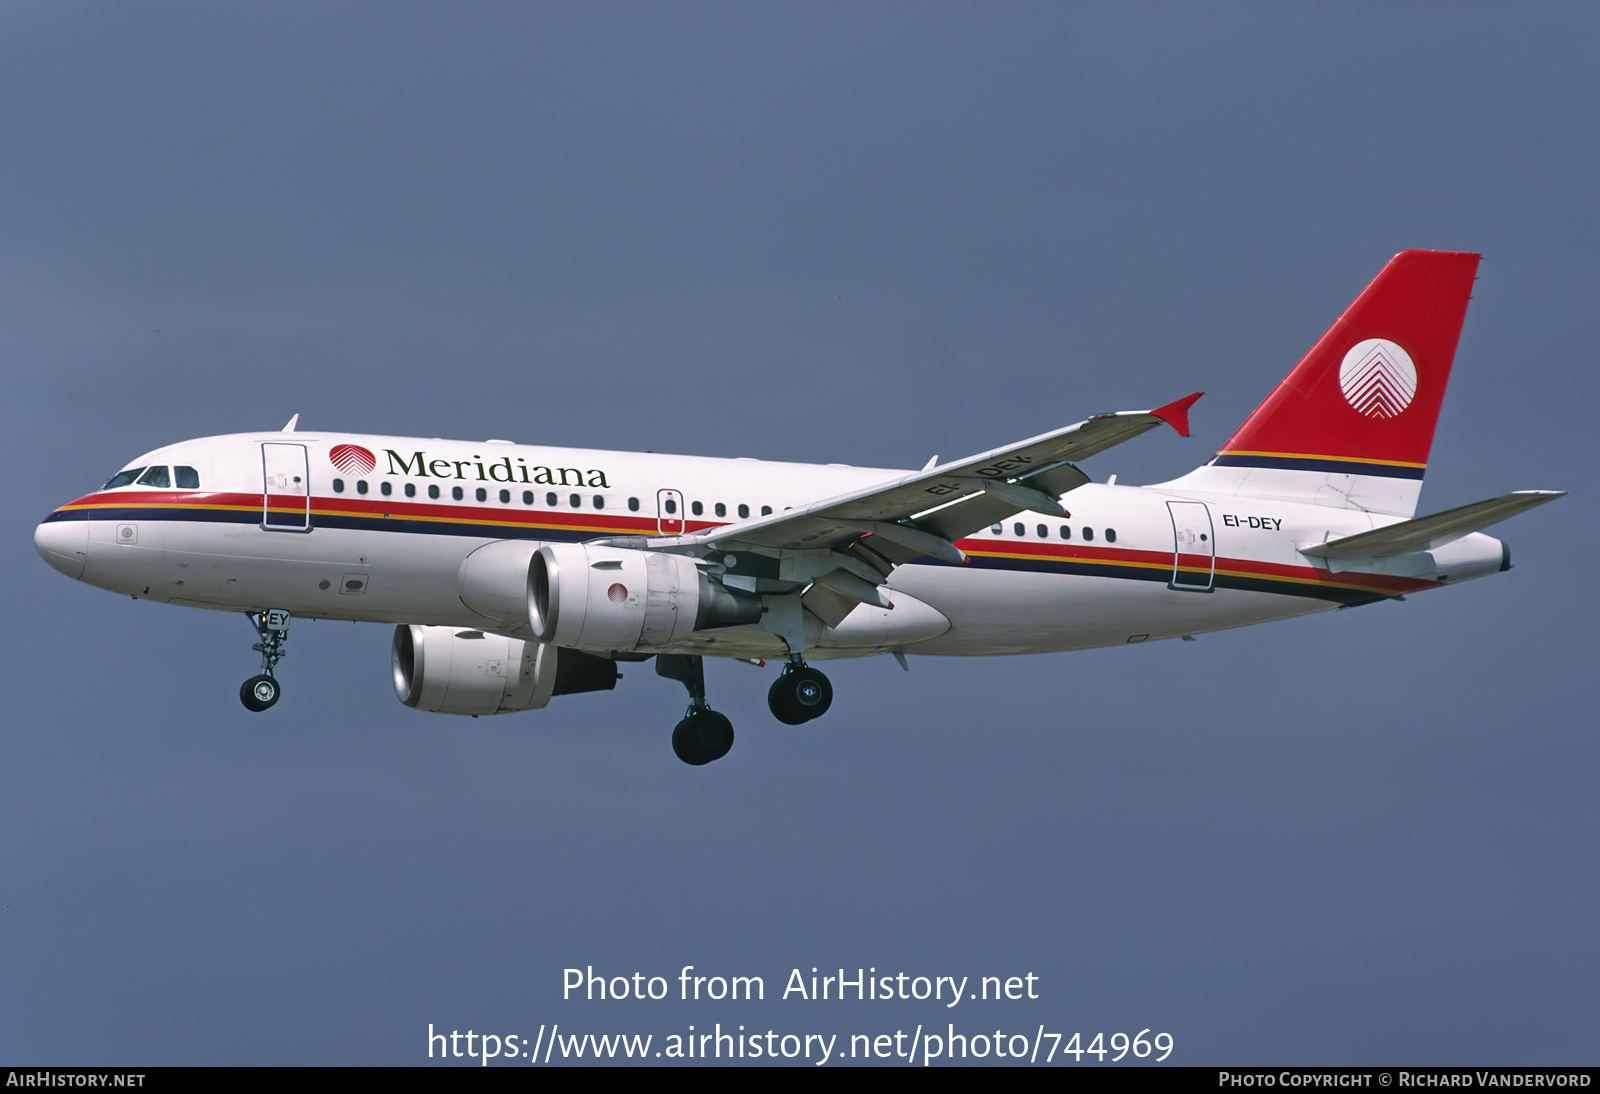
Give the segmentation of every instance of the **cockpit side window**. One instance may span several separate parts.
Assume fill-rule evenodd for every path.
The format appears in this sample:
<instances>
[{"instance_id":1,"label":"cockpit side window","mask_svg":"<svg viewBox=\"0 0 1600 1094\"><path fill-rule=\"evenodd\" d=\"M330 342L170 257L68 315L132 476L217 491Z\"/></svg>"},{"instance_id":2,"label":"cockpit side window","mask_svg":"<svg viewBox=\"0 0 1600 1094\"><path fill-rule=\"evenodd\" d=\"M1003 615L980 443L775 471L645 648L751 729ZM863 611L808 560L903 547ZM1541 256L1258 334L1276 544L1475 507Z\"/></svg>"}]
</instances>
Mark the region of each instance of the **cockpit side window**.
<instances>
[{"instance_id":1,"label":"cockpit side window","mask_svg":"<svg viewBox=\"0 0 1600 1094\"><path fill-rule=\"evenodd\" d=\"M152 466L138 479L138 485L160 488L170 488L170 479L167 465Z\"/></svg>"},{"instance_id":2,"label":"cockpit side window","mask_svg":"<svg viewBox=\"0 0 1600 1094\"><path fill-rule=\"evenodd\" d=\"M174 468L176 486L178 489L193 490L199 489L199 476L196 468L180 465Z\"/></svg>"},{"instance_id":3,"label":"cockpit side window","mask_svg":"<svg viewBox=\"0 0 1600 1094\"><path fill-rule=\"evenodd\" d=\"M122 471L112 477L102 489L109 490L127 486L135 482L145 470L143 466Z\"/></svg>"}]
</instances>

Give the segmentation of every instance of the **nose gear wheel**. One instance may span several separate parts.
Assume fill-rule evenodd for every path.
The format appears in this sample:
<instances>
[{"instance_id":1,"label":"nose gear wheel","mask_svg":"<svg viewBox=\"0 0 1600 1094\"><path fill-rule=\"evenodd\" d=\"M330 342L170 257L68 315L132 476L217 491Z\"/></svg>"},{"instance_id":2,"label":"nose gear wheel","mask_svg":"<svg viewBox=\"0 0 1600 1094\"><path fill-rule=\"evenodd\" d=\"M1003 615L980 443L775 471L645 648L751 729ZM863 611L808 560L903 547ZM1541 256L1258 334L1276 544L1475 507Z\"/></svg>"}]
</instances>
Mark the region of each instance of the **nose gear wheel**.
<instances>
[{"instance_id":1,"label":"nose gear wheel","mask_svg":"<svg viewBox=\"0 0 1600 1094\"><path fill-rule=\"evenodd\" d=\"M274 677L263 674L251 677L240 688L240 700L246 708L254 712L264 711L276 703L281 693L280 686Z\"/></svg>"}]
</instances>

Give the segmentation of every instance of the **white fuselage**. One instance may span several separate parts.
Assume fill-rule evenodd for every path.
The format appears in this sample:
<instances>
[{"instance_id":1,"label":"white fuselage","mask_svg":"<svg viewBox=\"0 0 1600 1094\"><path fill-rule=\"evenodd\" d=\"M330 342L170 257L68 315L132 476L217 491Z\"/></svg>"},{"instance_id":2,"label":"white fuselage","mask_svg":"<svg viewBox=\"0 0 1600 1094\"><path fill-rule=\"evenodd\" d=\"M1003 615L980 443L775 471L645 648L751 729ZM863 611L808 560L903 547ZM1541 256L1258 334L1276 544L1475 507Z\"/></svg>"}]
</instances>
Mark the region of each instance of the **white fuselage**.
<instances>
[{"instance_id":1,"label":"white fuselage","mask_svg":"<svg viewBox=\"0 0 1600 1094\"><path fill-rule=\"evenodd\" d=\"M196 439L151 452L130 466L194 469L198 489L131 484L87 495L52 514L37 534L41 553L70 576L119 593L187 606L242 611L282 608L297 617L497 629L462 600L463 564L476 550L505 539L557 544L606 537L678 535L807 504L902 476L902 470L371 436L269 433ZM896 568L886 584L910 611L888 612L864 604L836 629L818 628L813 656L854 656L886 651L939 655L997 655L1118 645L1222 629L1371 601L1493 571L1500 563L1499 541L1475 534L1461 563L1390 566L1335 572L1297 550L1399 519L1345 508L1193 492L1175 483L1156 488L1087 484L1063 496L1067 519L1022 513L957 544L970 561L962 567L926 558ZM746 625L710 644L698 636L680 651L746 656L781 656L782 643L757 627ZM331 456L354 448L376 463L341 471Z\"/></svg>"}]
</instances>

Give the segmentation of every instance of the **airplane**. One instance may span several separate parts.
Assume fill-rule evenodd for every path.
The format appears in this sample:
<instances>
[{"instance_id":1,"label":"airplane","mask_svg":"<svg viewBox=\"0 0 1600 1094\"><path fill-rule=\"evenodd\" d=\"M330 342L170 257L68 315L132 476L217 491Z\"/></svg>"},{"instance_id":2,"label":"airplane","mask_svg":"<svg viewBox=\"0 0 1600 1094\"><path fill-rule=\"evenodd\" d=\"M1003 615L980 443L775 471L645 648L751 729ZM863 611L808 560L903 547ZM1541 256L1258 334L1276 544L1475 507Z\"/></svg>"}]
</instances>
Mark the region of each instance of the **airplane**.
<instances>
[{"instance_id":1,"label":"airplane","mask_svg":"<svg viewBox=\"0 0 1600 1094\"><path fill-rule=\"evenodd\" d=\"M280 431L193 439L142 454L96 491L59 507L36 528L36 550L66 576L138 599L245 613L256 630L262 670L240 688L248 710L270 709L282 693L275 673L293 617L395 624L390 656L396 697L417 710L475 716L541 709L555 696L614 689L622 663L655 659L655 671L686 686L690 705L671 735L675 755L692 766L718 760L733 746L733 725L706 701L704 657L782 662L767 699L777 720L799 726L830 709L833 686L812 661L878 655L976 656L1063 651L1169 639L1390 599L1510 569L1509 548L1481 529L1565 494L1521 490L1417 519L1419 493L1480 255L1417 250L1396 254L1209 462L1169 482L1141 487L1092 482L1077 463L1164 424L1186 437L1195 393L1151 410L1108 413L989 451L914 471L474 442L297 431L298 414Z\"/></svg>"}]
</instances>

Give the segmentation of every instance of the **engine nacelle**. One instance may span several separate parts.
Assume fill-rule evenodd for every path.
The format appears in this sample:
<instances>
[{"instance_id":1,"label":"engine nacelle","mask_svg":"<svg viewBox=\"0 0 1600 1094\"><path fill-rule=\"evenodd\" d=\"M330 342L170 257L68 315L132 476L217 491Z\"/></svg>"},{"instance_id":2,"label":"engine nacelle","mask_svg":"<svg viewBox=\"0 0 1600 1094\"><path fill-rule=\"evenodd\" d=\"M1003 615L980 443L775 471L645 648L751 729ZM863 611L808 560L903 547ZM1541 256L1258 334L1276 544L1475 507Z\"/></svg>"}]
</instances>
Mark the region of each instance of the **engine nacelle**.
<instances>
[{"instance_id":1,"label":"engine nacelle","mask_svg":"<svg viewBox=\"0 0 1600 1094\"><path fill-rule=\"evenodd\" d=\"M391 653L396 696L406 705L433 712L469 715L494 714L543 708L553 695L613 689L618 675L615 662L573 650L559 650L544 643L523 641L482 631L447 627L397 625Z\"/></svg>"},{"instance_id":2,"label":"engine nacelle","mask_svg":"<svg viewBox=\"0 0 1600 1094\"><path fill-rule=\"evenodd\" d=\"M539 640L559 646L597 651L659 650L684 640L697 630L757 622L763 609L758 598L730 590L713 581L687 556L594 544L544 545L533 555L528 573L528 614L533 632Z\"/></svg>"}]
</instances>

